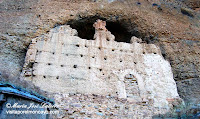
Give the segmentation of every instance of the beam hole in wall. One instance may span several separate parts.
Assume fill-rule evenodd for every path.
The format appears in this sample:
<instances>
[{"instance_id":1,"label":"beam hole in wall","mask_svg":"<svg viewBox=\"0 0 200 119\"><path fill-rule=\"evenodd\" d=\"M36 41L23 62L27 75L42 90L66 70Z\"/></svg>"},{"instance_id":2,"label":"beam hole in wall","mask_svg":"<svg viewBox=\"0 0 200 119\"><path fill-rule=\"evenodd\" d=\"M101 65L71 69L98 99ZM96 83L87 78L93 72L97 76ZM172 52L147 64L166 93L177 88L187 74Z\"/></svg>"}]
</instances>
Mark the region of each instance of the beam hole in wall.
<instances>
[{"instance_id":1,"label":"beam hole in wall","mask_svg":"<svg viewBox=\"0 0 200 119\"><path fill-rule=\"evenodd\" d=\"M162 55L164 58L165 60L166 58L166 54L162 53Z\"/></svg>"},{"instance_id":2,"label":"beam hole in wall","mask_svg":"<svg viewBox=\"0 0 200 119\"><path fill-rule=\"evenodd\" d=\"M83 57L82 53L80 56Z\"/></svg>"},{"instance_id":3,"label":"beam hole in wall","mask_svg":"<svg viewBox=\"0 0 200 119\"><path fill-rule=\"evenodd\" d=\"M77 65L74 65L73 68L77 68Z\"/></svg>"},{"instance_id":4,"label":"beam hole in wall","mask_svg":"<svg viewBox=\"0 0 200 119\"><path fill-rule=\"evenodd\" d=\"M59 76L57 76L56 79L59 79Z\"/></svg>"}]
</instances>

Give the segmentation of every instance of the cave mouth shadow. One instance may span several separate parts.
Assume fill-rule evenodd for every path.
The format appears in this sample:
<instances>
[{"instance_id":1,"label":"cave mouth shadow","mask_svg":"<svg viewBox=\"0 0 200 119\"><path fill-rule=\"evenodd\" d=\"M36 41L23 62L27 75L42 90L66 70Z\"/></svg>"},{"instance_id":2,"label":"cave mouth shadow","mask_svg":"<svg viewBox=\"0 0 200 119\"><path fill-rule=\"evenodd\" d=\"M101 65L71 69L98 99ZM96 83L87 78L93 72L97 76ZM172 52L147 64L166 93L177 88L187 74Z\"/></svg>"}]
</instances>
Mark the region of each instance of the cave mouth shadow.
<instances>
[{"instance_id":1,"label":"cave mouth shadow","mask_svg":"<svg viewBox=\"0 0 200 119\"><path fill-rule=\"evenodd\" d=\"M92 40L94 40L93 39L95 32L95 28L93 27L94 21L95 23L97 19L100 19L106 21L106 27L115 37L115 41L119 42L123 42L130 43L131 37L135 35L130 32L129 32L126 26L127 26L126 24L121 21L116 21L108 20L102 17L96 16L92 16L94 17L81 18L83 19L76 20L72 20L67 23L72 28L77 30L78 32L78 36L83 39Z\"/></svg>"}]
</instances>

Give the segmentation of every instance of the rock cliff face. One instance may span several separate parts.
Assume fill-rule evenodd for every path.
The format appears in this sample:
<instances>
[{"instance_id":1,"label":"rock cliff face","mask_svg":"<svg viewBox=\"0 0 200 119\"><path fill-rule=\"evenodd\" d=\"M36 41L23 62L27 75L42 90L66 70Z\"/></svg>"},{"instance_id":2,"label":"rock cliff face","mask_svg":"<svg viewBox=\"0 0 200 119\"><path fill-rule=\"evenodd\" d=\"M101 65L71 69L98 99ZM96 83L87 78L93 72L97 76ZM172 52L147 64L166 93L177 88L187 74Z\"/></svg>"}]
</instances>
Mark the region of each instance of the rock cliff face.
<instances>
[{"instance_id":1,"label":"rock cliff face","mask_svg":"<svg viewBox=\"0 0 200 119\"><path fill-rule=\"evenodd\" d=\"M105 20L109 23L114 24L106 28L116 36L116 40L128 38L123 42L129 42L130 36L135 36L142 39L145 42L156 45L161 48L161 53L165 59L169 61L172 67L174 78L177 84L179 94L185 101L189 101L195 103L199 103L200 90L199 85L200 68L199 64L200 58L200 26L199 22L200 18L199 5L198 1L192 0L194 2L186 0L182 2L173 0L169 1L155 0L149 1L142 0L138 1L126 0L33 0L25 0L12 1L0 0L0 45L1 49L0 54L0 72L2 80L17 84L29 88L28 83L22 83L18 80L22 69L27 48L32 39L47 33L50 29L60 25L68 24L73 28L78 30L79 35L84 34L94 34L94 32L90 29L95 20L99 18ZM116 30L115 26L119 26L121 30ZM122 33L126 35L115 35L115 33L118 34ZM79 31L86 31L84 33Z\"/></svg>"}]
</instances>

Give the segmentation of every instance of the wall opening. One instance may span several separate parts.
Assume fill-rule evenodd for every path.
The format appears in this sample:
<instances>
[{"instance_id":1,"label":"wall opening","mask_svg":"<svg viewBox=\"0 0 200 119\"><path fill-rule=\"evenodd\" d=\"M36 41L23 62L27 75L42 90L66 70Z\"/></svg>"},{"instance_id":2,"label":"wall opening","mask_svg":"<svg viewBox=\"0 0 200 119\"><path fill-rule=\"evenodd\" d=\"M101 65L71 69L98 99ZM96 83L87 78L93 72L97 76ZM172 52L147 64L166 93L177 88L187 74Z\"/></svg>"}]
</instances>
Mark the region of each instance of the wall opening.
<instances>
[{"instance_id":1,"label":"wall opening","mask_svg":"<svg viewBox=\"0 0 200 119\"><path fill-rule=\"evenodd\" d=\"M127 98L133 98L139 96L139 89L136 77L132 74L126 74L124 78L125 87Z\"/></svg>"},{"instance_id":2,"label":"wall opening","mask_svg":"<svg viewBox=\"0 0 200 119\"><path fill-rule=\"evenodd\" d=\"M119 42L123 42L130 43L130 40L133 35L134 37L134 34L130 32L129 31L126 26L127 26L127 23L122 21L117 21L107 20L104 18L97 16L92 16L94 17L81 18L83 19L76 20L72 20L67 23L72 28L77 30L78 32L78 36L83 39L92 40L93 40L94 34L95 34L95 30L93 26L97 19L100 19L106 21L106 27L115 37L115 41Z\"/></svg>"}]
</instances>

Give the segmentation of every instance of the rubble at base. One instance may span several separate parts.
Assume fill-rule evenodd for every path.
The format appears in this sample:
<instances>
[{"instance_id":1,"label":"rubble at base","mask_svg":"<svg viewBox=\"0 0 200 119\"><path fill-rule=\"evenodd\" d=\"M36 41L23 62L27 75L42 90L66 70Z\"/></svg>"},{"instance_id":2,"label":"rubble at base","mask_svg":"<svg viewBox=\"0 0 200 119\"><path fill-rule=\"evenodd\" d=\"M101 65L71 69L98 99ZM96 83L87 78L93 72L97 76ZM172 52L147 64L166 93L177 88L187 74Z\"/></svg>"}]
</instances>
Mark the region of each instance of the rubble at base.
<instances>
[{"instance_id":1,"label":"rubble at base","mask_svg":"<svg viewBox=\"0 0 200 119\"><path fill-rule=\"evenodd\" d=\"M137 101L139 102L134 102L134 100L128 100L123 98L119 98L114 96L104 96L92 94L88 95L84 94L54 94L56 103L60 108L59 110L60 114L56 116L58 117L56 118L73 119L100 119L104 118L115 119L141 119L145 118L146 119L150 119L155 115L163 115L169 111L169 109L167 108L158 108L153 107L151 103L147 102Z\"/></svg>"}]
</instances>

